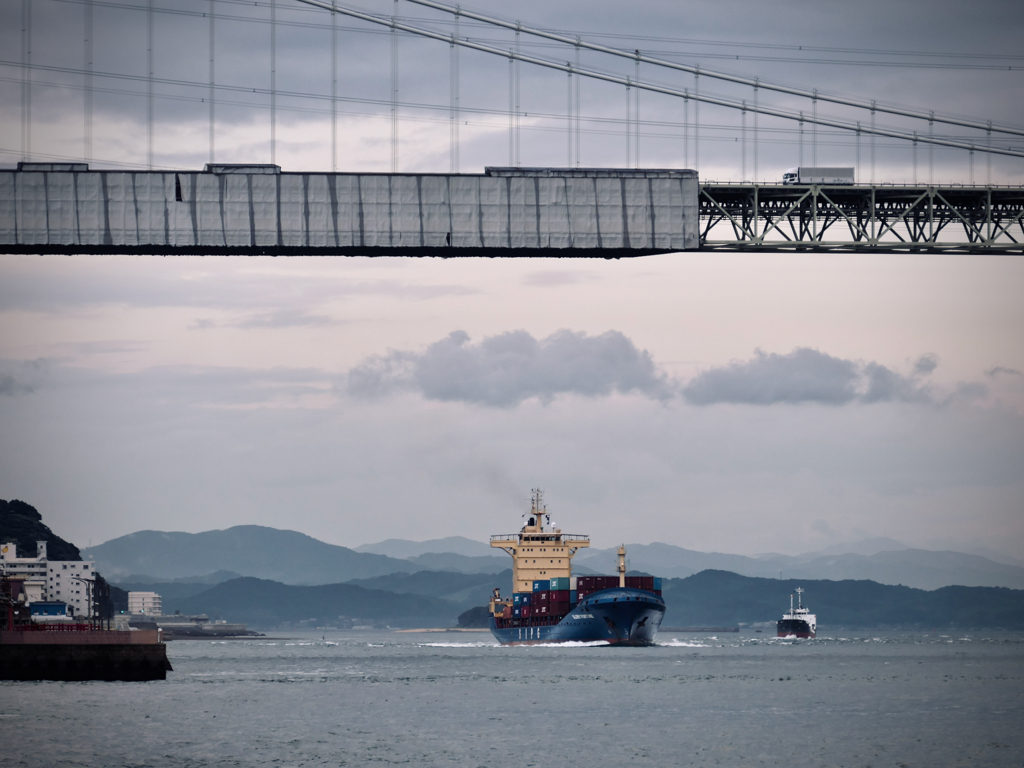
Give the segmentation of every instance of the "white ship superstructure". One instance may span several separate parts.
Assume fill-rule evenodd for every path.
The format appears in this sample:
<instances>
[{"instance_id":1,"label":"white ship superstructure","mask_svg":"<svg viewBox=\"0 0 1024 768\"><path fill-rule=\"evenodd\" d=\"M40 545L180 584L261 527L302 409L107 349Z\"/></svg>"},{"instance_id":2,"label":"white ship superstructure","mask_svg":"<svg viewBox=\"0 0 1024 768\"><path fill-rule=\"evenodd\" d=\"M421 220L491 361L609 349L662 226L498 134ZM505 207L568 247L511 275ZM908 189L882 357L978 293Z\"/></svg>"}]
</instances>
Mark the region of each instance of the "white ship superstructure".
<instances>
[{"instance_id":1,"label":"white ship superstructure","mask_svg":"<svg viewBox=\"0 0 1024 768\"><path fill-rule=\"evenodd\" d=\"M815 638L816 634L816 615L810 613L809 609L802 605L802 595L804 590L798 587L795 591L798 604L794 607L794 594L790 595L791 602L789 612L784 615L777 625L777 637Z\"/></svg>"}]
</instances>

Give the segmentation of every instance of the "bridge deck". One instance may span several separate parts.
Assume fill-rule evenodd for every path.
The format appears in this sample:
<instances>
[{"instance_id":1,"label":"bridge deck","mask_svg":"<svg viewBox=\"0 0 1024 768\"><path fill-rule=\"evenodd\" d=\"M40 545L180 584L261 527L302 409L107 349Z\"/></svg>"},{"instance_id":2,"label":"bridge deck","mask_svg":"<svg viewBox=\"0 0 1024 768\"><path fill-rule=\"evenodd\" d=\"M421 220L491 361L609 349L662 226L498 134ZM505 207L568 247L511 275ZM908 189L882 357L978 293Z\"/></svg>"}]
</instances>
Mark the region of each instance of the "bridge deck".
<instances>
[{"instance_id":1,"label":"bridge deck","mask_svg":"<svg viewBox=\"0 0 1024 768\"><path fill-rule=\"evenodd\" d=\"M488 256L584 256L610 258L698 248L698 188L696 172L671 170L547 169L489 169L482 175L317 173L283 173L275 166L208 166L204 172L143 172L89 171L85 167L22 163L17 171L0 171L0 248L10 252L198 254Z\"/></svg>"},{"instance_id":2,"label":"bridge deck","mask_svg":"<svg viewBox=\"0 0 1024 768\"><path fill-rule=\"evenodd\" d=\"M203 172L146 172L92 171L84 164L20 163L18 170L0 170L0 249L9 253L89 253L271 255L539 256L615 258L689 250L932 252L1024 253L1024 187L856 185L824 186L699 182L695 171L660 169L487 168L485 174L434 174L282 173L276 165L208 166Z\"/></svg>"}]
</instances>

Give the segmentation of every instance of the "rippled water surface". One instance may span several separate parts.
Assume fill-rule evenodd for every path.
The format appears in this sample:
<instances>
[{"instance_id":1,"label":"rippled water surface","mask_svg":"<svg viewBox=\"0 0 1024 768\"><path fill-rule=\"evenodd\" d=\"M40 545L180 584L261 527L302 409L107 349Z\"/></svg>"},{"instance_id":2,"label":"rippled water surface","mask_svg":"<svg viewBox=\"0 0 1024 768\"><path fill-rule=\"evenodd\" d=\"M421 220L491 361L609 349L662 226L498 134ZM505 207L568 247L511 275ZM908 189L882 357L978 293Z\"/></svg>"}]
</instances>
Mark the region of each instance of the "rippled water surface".
<instances>
[{"instance_id":1,"label":"rippled water surface","mask_svg":"<svg viewBox=\"0 0 1024 768\"><path fill-rule=\"evenodd\" d=\"M175 670L163 683L0 683L0 766L297 766L391 764L422 766L671 766L675 765L894 766L1023 766L1024 757L1024 635L1003 633L842 633L814 640L780 640L761 634L700 635L661 633L659 647L631 649L588 645L502 648L487 634L366 632L296 634L276 639L170 642L167 650Z\"/></svg>"}]
</instances>

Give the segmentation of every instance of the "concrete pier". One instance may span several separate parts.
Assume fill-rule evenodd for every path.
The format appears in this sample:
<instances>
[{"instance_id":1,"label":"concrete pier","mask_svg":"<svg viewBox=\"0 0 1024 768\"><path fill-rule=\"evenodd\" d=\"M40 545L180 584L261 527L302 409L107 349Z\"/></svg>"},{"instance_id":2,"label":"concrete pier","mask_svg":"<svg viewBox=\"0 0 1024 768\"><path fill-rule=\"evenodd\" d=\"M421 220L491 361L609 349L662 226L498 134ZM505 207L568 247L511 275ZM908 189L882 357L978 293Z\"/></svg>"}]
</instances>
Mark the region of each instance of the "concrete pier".
<instances>
[{"instance_id":1,"label":"concrete pier","mask_svg":"<svg viewBox=\"0 0 1024 768\"><path fill-rule=\"evenodd\" d=\"M64 632L5 630L0 635L0 680L109 681L135 681L164 680L172 667L166 656L166 645L159 640L159 633L154 631L119 632L113 631Z\"/></svg>"}]
</instances>

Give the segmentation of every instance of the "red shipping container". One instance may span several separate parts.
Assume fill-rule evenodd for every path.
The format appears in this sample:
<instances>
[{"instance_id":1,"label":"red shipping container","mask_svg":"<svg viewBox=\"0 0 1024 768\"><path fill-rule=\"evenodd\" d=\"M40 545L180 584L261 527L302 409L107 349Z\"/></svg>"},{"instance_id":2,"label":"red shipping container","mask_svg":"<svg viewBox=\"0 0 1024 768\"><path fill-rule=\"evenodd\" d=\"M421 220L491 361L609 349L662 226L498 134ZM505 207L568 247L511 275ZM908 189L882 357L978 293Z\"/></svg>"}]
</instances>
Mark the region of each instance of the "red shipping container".
<instances>
[{"instance_id":1,"label":"red shipping container","mask_svg":"<svg viewBox=\"0 0 1024 768\"><path fill-rule=\"evenodd\" d=\"M569 590L559 590L550 592L551 598L551 602L568 602L569 598Z\"/></svg>"},{"instance_id":2,"label":"red shipping container","mask_svg":"<svg viewBox=\"0 0 1024 768\"><path fill-rule=\"evenodd\" d=\"M545 615L549 614L549 604L541 604L536 610L537 615Z\"/></svg>"},{"instance_id":3,"label":"red shipping container","mask_svg":"<svg viewBox=\"0 0 1024 768\"><path fill-rule=\"evenodd\" d=\"M551 602L551 614L562 616L570 612L570 606L567 600L564 602Z\"/></svg>"},{"instance_id":4,"label":"red shipping container","mask_svg":"<svg viewBox=\"0 0 1024 768\"><path fill-rule=\"evenodd\" d=\"M654 577L648 576L634 576L632 577L627 577L626 582L627 587L649 591L653 591L654 581Z\"/></svg>"},{"instance_id":5,"label":"red shipping container","mask_svg":"<svg viewBox=\"0 0 1024 768\"><path fill-rule=\"evenodd\" d=\"M531 614L531 606L521 606L520 611L520 615L523 617L529 617Z\"/></svg>"},{"instance_id":6,"label":"red shipping container","mask_svg":"<svg viewBox=\"0 0 1024 768\"><path fill-rule=\"evenodd\" d=\"M546 603L550 601L551 591L544 591L542 592L534 593L534 598L539 600L542 603Z\"/></svg>"}]
</instances>

